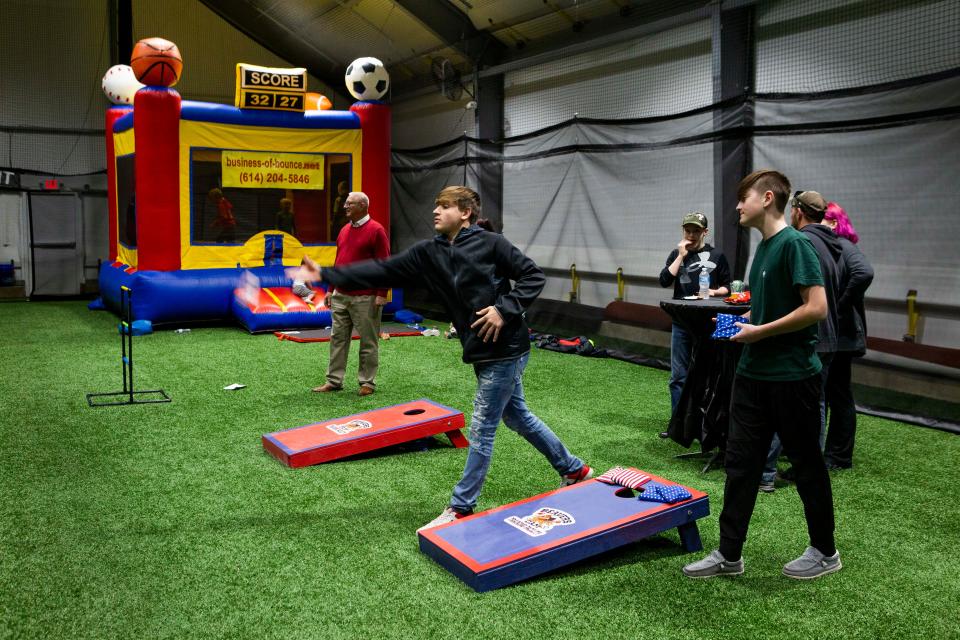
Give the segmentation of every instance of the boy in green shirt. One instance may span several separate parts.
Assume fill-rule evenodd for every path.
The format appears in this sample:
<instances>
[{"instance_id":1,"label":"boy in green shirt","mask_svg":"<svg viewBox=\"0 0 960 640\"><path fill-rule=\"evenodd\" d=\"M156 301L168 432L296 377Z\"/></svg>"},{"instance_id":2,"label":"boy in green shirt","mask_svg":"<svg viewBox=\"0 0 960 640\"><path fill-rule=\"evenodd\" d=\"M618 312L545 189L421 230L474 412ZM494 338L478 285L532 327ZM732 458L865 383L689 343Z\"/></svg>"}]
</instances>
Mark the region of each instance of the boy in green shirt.
<instances>
[{"instance_id":1,"label":"boy in green shirt","mask_svg":"<svg viewBox=\"0 0 960 640\"><path fill-rule=\"evenodd\" d=\"M720 517L720 546L703 559L683 567L684 575L697 578L743 574L743 562L741 555L770 443L775 432L780 436L784 449L797 471L797 488L803 505L811 544L800 557L786 564L782 572L790 578L811 579L839 570L842 566L834 542L834 514L830 481L819 445L821 364L814 351L818 339L817 322L826 316L828 307L818 258L809 240L785 222L784 213L790 191L790 182L781 172L760 169L744 178L738 187L740 225L759 229L763 238L754 257L750 274L752 324L736 323L741 330L730 339L745 344L734 382L725 462L726 474L723 508Z\"/></svg>"}]
</instances>

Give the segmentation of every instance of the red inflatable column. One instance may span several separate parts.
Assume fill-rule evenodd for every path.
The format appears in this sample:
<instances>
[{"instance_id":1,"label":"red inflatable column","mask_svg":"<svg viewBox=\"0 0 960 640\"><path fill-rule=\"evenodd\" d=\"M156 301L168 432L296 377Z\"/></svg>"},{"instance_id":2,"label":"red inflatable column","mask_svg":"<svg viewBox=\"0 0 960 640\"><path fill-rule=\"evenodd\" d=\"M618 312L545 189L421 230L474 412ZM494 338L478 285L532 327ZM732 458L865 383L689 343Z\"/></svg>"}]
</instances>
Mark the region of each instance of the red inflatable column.
<instances>
[{"instance_id":1,"label":"red inflatable column","mask_svg":"<svg viewBox=\"0 0 960 640\"><path fill-rule=\"evenodd\" d=\"M108 189L108 224L109 242L108 257L111 262L117 259L118 226L117 211L117 195L115 151L113 133L113 126L116 120L130 112L133 108L125 106L114 106L107 110L105 118L105 140Z\"/></svg>"},{"instance_id":2,"label":"red inflatable column","mask_svg":"<svg viewBox=\"0 0 960 640\"><path fill-rule=\"evenodd\" d=\"M164 87L148 87L137 91L134 101L134 123L136 154L135 166L138 269L163 271L180 270L179 149L179 128L181 97L175 90Z\"/></svg>"},{"instance_id":3,"label":"red inflatable column","mask_svg":"<svg viewBox=\"0 0 960 640\"><path fill-rule=\"evenodd\" d=\"M350 110L358 115L363 133L362 146L362 189L370 199L370 207L371 217L384 225L388 238L390 234L390 160L391 134L391 109L388 105L377 102L358 102L351 106Z\"/></svg>"}]
</instances>

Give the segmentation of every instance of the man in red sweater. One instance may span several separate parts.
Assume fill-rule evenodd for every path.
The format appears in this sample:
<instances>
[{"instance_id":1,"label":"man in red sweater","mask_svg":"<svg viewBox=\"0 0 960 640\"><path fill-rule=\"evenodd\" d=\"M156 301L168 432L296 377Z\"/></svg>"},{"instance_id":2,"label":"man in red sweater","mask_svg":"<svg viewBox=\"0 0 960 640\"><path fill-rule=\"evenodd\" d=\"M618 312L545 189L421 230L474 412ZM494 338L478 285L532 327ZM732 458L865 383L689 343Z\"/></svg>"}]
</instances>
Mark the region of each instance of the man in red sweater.
<instances>
[{"instance_id":1,"label":"man in red sweater","mask_svg":"<svg viewBox=\"0 0 960 640\"><path fill-rule=\"evenodd\" d=\"M332 325L329 361L325 384L312 390L321 393L341 390L343 382L353 330L358 331L360 344L358 378L360 396L367 396L375 392L375 379L378 367L378 342L382 307L386 302L386 289L368 290L348 290L333 289L327 297L327 306L331 309ZM335 267L373 259L386 259L389 255L389 242L383 226L370 218L368 213L369 199L363 192L350 192L347 197L344 206L348 223L339 231Z\"/></svg>"}]
</instances>

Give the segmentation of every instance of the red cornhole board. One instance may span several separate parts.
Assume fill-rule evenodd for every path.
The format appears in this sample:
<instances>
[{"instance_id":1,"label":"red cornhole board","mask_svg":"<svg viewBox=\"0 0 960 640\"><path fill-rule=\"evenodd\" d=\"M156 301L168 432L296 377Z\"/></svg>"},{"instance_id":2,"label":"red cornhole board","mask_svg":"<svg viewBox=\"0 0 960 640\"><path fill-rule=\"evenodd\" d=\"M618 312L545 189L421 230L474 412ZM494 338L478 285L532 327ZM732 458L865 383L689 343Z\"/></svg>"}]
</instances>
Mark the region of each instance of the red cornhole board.
<instances>
[{"instance_id":1,"label":"red cornhole board","mask_svg":"<svg viewBox=\"0 0 960 640\"><path fill-rule=\"evenodd\" d=\"M703 549L695 520L709 515L709 501L705 493L686 487L693 497L672 505L638 500L636 491L592 480L549 492L420 532L418 536L420 549L476 591L481 592L502 587L565 566L606 551L674 528L678 529L682 547L689 552ZM677 484L651 475L652 480L645 486Z\"/></svg>"},{"instance_id":2,"label":"red cornhole board","mask_svg":"<svg viewBox=\"0 0 960 640\"><path fill-rule=\"evenodd\" d=\"M423 398L414 401L263 435L262 442L265 449L284 464L296 468L317 464L439 434L445 434L456 448L465 447L469 444L459 429L465 426L463 413Z\"/></svg>"}]
</instances>

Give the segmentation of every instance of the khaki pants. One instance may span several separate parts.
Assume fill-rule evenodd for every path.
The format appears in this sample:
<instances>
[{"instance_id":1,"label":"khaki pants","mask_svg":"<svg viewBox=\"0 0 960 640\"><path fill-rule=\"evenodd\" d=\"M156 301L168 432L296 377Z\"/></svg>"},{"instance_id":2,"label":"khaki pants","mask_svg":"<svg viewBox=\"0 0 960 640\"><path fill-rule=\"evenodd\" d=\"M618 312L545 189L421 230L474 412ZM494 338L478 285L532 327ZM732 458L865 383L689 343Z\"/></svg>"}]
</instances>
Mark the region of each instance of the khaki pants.
<instances>
[{"instance_id":1,"label":"khaki pants","mask_svg":"<svg viewBox=\"0 0 960 640\"><path fill-rule=\"evenodd\" d=\"M358 377L359 385L375 388L375 379L378 368L378 345L382 307L375 304L375 295L351 296L334 291L329 297L332 322L329 361L326 379L332 385L342 388L352 335L354 330L358 333L360 343Z\"/></svg>"}]
</instances>

